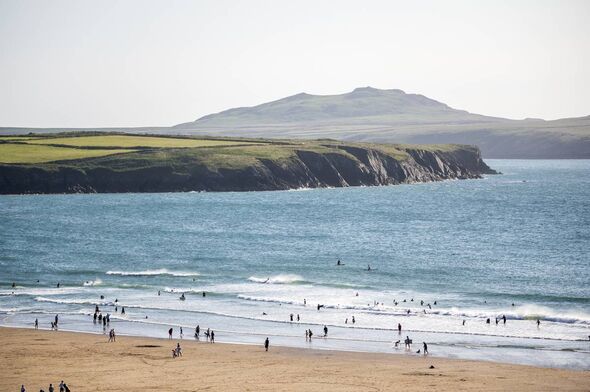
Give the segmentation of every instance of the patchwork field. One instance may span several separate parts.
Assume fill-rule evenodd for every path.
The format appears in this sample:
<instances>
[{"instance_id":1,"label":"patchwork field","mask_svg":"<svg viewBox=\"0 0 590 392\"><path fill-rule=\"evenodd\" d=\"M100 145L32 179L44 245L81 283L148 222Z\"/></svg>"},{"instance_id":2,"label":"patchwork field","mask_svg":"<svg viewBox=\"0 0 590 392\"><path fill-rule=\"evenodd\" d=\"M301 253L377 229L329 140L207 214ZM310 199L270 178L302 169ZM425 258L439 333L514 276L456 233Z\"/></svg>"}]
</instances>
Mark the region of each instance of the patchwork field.
<instances>
[{"instance_id":1,"label":"patchwork field","mask_svg":"<svg viewBox=\"0 0 590 392\"><path fill-rule=\"evenodd\" d=\"M30 140L26 143L35 144L41 144L62 145L78 147L103 147L132 148L142 147L169 148L185 148L200 147L229 146L243 144L248 142L237 141L181 138L161 137L144 136L124 135L101 135L99 136L86 136L46 138Z\"/></svg>"},{"instance_id":2,"label":"patchwork field","mask_svg":"<svg viewBox=\"0 0 590 392\"><path fill-rule=\"evenodd\" d=\"M135 150L127 149L84 149L57 147L45 145L38 145L19 143L2 143L0 146L0 163L15 164L19 164L26 163L30 164L79 159L105 156L115 154L132 152Z\"/></svg>"},{"instance_id":3,"label":"patchwork field","mask_svg":"<svg viewBox=\"0 0 590 392\"><path fill-rule=\"evenodd\" d=\"M166 160L172 159L183 150L190 150L192 155L200 155L207 156L211 154L211 147L215 150L229 148L247 148L261 149L268 155L266 142L235 139L231 140L183 138L133 135L119 135L107 134L90 136L75 134L70 136L53 135L19 136L0 136L0 163L9 164L34 164L102 157L116 154L121 155L141 150L145 153L150 153ZM200 154L199 148L204 148ZM228 154L235 156L236 152Z\"/></svg>"}]
</instances>

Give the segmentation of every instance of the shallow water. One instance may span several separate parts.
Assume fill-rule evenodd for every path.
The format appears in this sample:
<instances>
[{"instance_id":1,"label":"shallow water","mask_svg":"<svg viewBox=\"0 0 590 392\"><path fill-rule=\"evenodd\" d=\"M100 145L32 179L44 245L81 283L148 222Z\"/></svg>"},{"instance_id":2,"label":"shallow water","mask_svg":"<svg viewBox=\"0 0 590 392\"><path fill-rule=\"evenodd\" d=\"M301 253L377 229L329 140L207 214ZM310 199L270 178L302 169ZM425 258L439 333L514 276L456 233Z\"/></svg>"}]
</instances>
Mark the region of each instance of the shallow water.
<instances>
[{"instance_id":1,"label":"shallow water","mask_svg":"<svg viewBox=\"0 0 590 392\"><path fill-rule=\"evenodd\" d=\"M0 196L0 324L29 326L36 317L45 328L58 312L62 329L103 332L91 319L95 303L113 316L111 327L124 334L165 336L168 327L182 325L187 339L196 325L216 330L217 341L261 344L267 335L273 344L357 351L389 352L410 355L426 340L431 355L586 369L590 369L590 202L590 160L555 161L488 160L489 165L505 174L476 180L382 187L310 190L282 192ZM392 347L392 342L409 335L416 344L411 354ZM323 324L329 327L329 337L305 342L304 330L311 328L316 336L323 335ZM289 314L300 315L301 322L289 323ZM506 325L494 319L503 315L507 317ZM402 323L402 336L397 333L397 323ZM120 315L120 306L126 306L126 315ZM187 300L178 300L183 291Z\"/></svg>"}]
</instances>

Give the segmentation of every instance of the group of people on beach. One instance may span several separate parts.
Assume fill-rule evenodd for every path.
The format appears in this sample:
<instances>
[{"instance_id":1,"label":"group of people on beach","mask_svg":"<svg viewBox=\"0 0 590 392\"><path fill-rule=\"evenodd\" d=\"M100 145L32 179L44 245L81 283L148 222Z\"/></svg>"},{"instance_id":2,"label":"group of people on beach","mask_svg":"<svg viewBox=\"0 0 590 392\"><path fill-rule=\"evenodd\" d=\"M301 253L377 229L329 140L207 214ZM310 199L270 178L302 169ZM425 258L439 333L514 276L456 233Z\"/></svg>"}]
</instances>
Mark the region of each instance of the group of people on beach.
<instances>
[{"instance_id":1,"label":"group of people on beach","mask_svg":"<svg viewBox=\"0 0 590 392\"><path fill-rule=\"evenodd\" d=\"M59 385L59 392L70 392L70 390L67 384L62 380ZM50 383L48 388L48 392L55 392L55 388L52 383ZM21 387L20 391L22 392L26 392L26 389L24 385L21 385ZM42 388L41 387L40 392L44 392L46 391Z\"/></svg>"}]
</instances>

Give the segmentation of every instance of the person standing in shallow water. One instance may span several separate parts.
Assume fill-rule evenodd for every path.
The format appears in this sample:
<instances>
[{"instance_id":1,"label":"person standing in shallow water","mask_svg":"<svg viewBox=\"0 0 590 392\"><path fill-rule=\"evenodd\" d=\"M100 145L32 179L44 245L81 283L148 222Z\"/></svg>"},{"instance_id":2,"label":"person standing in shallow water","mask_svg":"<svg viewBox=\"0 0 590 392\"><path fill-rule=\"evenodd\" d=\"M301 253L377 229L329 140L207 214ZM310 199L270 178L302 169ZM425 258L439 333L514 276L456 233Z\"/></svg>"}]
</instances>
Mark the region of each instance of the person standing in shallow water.
<instances>
[{"instance_id":1,"label":"person standing in shallow water","mask_svg":"<svg viewBox=\"0 0 590 392\"><path fill-rule=\"evenodd\" d=\"M168 331L169 339L172 339L173 329L174 328L170 328Z\"/></svg>"},{"instance_id":2,"label":"person standing in shallow water","mask_svg":"<svg viewBox=\"0 0 590 392\"><path fill-rule=\"evenodd\" d=\"M265 348L265 352L266 350L268 353L269 345L269 338L267 337L264 344Z\"/></svg>"},{"instance_id":3,"label":"person standing in shallow water","mask_svg":"<svg viewBox=\"0 0 590 392\"><path fill-rule=\"evenodd\" d=\"M424 355L427 355L428 353L428 347L426 342L423 342L423 349Z\"/></svg>"}]
</instances>

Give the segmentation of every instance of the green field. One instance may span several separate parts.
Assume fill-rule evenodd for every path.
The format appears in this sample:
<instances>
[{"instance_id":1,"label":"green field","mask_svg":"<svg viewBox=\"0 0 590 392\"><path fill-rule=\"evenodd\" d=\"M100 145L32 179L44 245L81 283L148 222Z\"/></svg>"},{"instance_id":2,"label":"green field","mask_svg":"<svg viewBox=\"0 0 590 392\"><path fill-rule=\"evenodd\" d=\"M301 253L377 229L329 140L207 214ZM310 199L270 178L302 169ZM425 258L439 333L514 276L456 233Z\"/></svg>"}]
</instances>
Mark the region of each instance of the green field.
<instances>
[{"instance_id":1,"label":"green field","mask_svg":"<svg viewBox=\"0 0 590 392\"><path fill-rule=\"evenodd\" d=\"M34 144L41 144L64 145L76 147L131 148L186 148L205 147L228 146L244 144L249 143L244 141L222 140L198 139L163 137L141 136L129 135L102 135L98 136L89 136L46 138L32 140L28 140L27 143Z\"/></svg>"},{"instance_id":2,"label":"green field","mask_svg":"<svg viewBox=\"0 0 590 392\"><path fill-rule=\"evenodd\" d=\"M338 155L356 161L355 149L373 149L400 161L408 159L407 149L447 152L460 147L455 145L431 145L423 146L344 142L326 139L320 140L275 140L235 138L229 139L190 138L163 136L152 136L121 134L92 134L70 133L66 134L13 136L0 137L0 164L50 164L57 161L68 161L67 166L83 168L98 167L110 167L123 170L130 167L150 167L154 166L180 168L195 167L206 167L214 171L222 169L239 169L264 165L263 161L272 161L279 165L284 165L297 158L297 154L304 152L329 155Z\"/></svg>"},{"instance_id":3,"label":"green field","mask_svg":"<svg viewBox=\"0 0 590 392\"><path fill-rule=\"evenodd\" d=\"M42 145L23 144L11 143L2 143L0 146L0 163L14 164L27 163L31 164L38 163L98 157L116 154L126 153L135 151L130 149L81 149L62 147L58 147Z\"/></svg>"}]
</instances>

